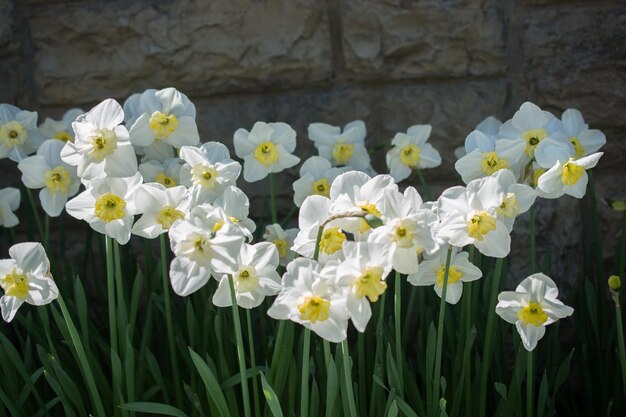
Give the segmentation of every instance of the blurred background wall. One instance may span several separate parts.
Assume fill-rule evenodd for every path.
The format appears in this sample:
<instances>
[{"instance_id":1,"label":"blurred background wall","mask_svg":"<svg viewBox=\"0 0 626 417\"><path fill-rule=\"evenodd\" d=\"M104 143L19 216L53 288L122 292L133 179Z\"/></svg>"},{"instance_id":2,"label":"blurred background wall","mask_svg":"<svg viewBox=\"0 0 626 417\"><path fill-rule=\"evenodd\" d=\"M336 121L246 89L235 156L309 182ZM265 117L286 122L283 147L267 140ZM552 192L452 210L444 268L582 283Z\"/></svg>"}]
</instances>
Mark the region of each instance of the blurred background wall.
<instances>
[{"instance_id":1,"label":"blurred background wall","mask_svg":"<svg viewBox=\"0 0 626 417\"><path fill-rule=\"evenodd\" d=\"M432 144L442 153L444 165L425 173L437 195L444 187L461 182L454 171L454 151L478 122L490 114L505 120L527 99L558 115L567 108L578 108L592 128L602 129L609 140L595 174L599 197L626 197L626 168L624 162L626 116L626 3L622 1L514 0L508 1L484 0L140 0L136 1L74 0L0 0L0 101L39 112L41 122L46 117L59 117L72 106L85 109L110 96L122 102L133 92L173 86L187 94L197 107L199 129L204 140L220 140L232 148L232 134L238 127L250 128L256 120L289 122L298 132L298 154L305 159L314 152L305 132L310 121L342 125L354 119L364 119L368 128L367 144L387 144L395 133L420 122L433 125ZM574 277L583 272L580 250L588 254L591 232L582 220L590 216L590 202L565 197L555 201L541 201L538 212L540 249L552 256L554 278ZM600 203L605 251L610 257L618 239L622 216ZM517 226L512 267L524 272L527 249L527 216ZM297 176L296 169L282 176L283 210L288 211L291 183ZM248 188L255 207L261 208L265 182ZM374 168L384 173L384 150L373 154ZM0 185L19 184L19 175L3 175ZM0 165L4 173L15 171L5 159Z\"/></svg>"}]
</instances>

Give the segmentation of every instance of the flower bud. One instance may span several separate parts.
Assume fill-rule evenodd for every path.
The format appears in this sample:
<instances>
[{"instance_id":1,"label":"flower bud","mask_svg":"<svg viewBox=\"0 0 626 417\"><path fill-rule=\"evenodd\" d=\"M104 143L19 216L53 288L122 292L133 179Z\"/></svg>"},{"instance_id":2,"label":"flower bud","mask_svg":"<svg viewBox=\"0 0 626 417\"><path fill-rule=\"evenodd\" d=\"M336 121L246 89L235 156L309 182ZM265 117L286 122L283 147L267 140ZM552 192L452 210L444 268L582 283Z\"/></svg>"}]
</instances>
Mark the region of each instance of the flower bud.
<instances>
[{"instance_id":1,"label":"flower bud","mask_svg":"<svg viewBox=\"0 0 626 417\"><path fill-rule=\"evenodd\" d=\"M616 211L626 211L626 199L622 199L614 200L606 198L605 200L606 202L610 207L612 209Z\"/></svg>"},{"instance_id":2,"label":"flower bud","mask_svg":"<svg viewBox=\"0 0 626 417\"><path fill-rule=\"evenodd\" d=\"M615 291L617 291L621 286L621 280L619 276L615 275L611 275L608 280L608 284L611 289Z\"/></svg>"}]
</instances>

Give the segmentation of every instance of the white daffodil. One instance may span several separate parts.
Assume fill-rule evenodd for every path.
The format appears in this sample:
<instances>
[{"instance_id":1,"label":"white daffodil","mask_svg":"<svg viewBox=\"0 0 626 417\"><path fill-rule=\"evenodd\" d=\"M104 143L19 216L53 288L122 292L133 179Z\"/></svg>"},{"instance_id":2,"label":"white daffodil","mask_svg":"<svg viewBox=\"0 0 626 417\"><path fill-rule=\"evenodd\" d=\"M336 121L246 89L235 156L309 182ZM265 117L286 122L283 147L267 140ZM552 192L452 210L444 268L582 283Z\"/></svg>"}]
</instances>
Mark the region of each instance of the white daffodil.
<instances>
[{"instance_id":1,"label":"white daffodil","mask_svg":"<svg viewBox=\"0 0 626 417\"><path fill-rule=\"evenodd\" d=\"M16 162L35 152L44 139L37 126L38 113L22 110L12 105L2 103L0 106L0 160L7 157Z\"/></svg>"},{"instance_id":2,"label":"white daffodil","mask_svg":"<svg viewBox=\"0 0 626 417\"><path fill-rule=\"evenodd\" d=\"M66 142L61 154L63 161L72 166L76 166L78 175L83 180L90 180L107 176L117 178L132 177L137 171L137 162L133 147L130 143L127 128L121 125L124 118L122 107L114 99L106 99L85 114L79 116L72 124L76 136L73 142Z\"/></svg>"},{"instance_id":3,"label":"white daffodil","mask_svg":"<svg viewBox=\"0 0 626 417\"><path fill-rule=\"evenodd\" d=\"M134 195L134 203L137 214L142 214L141 218L134 223L132 230L133 234L150 239L154 239L163 233L168 231L177 220L183 219L188 211L188 193L186 188L182 186L178 186L170 188L166 188L162 185L157 183L149 183L138 186Z\"/></svg>"},{"instance_id":4,"label":"white daffodil","mask_svg":"<svg viewBox=\"0 0 626 417\"><path fill-rule=\"evenodd\" d=\"M156 182L168 188L174 187L180 184L180 173L181 169L184 164L183 160L177 157L173 157L160 162L156 160L152 160L139 164L138 170L141 173L145 183Z\"/></svg>"},{"instance_id":5,"label":"white daffodil","mask_svg":"<svg viewBox=\"0 0 626 417\"><path fill-rule=\"evenodd\" d=\"M117 240L121 244L127 243L130 239L133 220L136 210L134 200L134 193L142 182L142 176L137 172L134 176L125 178L106 178L96 179L87 183L87 189L71 200L66 205L67 213L80 220L85 220L95 230Z\"/></svg>"},{"instance_id":6,"label":"white daffodil","mask_svg":"<svg viewBox=\"0 0 626 417\"><path fill-rule=\"evenodd\" d=\"M218 142L209 142L204 144L199 148L184 145L180 150L180 156L185 162L180 171L180 178L181 184L191 188L191 206L206 203L213 203L229 185L234 185L241 172L241 164L231 159L228 149L222 144Z\"/></svg>"},{"instance_id":7,"label":"white daffodil","mask_svg":"<svg viewBox=\"0 0 626 417\"><path fill-rule=\"evenodd\" d=\"M477 125L474 130L478 131L482 133L488 137L494 144L496 140L502 123L502 122L496 118L492 116L488 116ZM456 148L454 153L456 158L459 159L466 155L468 153L475 148L471 148L468 152L466 145L462 147ZM467 138L465 144L468 144Z\"/></svg>"},{"instance_id":8,"label":"white daffodil","mask_svg":"<svg viewBox=\"0 0 626 417\"><path fill-rule=\"evenodd\" d=\"M300 178L293 183L294 197L294 202L299 208L307 196L311 195L319 195L329 197L331 184L337 176L347 171L350 168L344 167L338 168L332 167L330 162L326 159L318 156L312 156L303 163L300 169Z\"/></svg>"},{"instance_id":9,"label":"white daffodil","mask_svg":"<svg viewBox=\"0 0 626 417\"><path fill-rule=\"evenodd\" d=\"M549 137L555 140L562 141L566 140L566 138L561 121L548 112L542 110L537 106L530 102L525 102L515 114L512 119L505 122L501 127L499 133L499 138L522 140L524 144L525 163L532 159L536 149L542 141Z\"/></svg>"},{"instance_id":10,"label":"white daffodil","mask_svg":"<svg viewBox=\"0 0 626 417\"><path fill-rule=\"evenodd\" d=\"M55 139L47 139L39 148L36 155L25 158L19 162L18 167L22 173L22 180L26 187L33 189L41 189L39 196L44 211L51 217L56 217L61 214L69 197L76 194L81 184L76 173L76 167L71 166L62 161L60 155L65 143Z\"/></svg>"},{"instance_id":11,"label":"white daffodil","mask_svg":"<svg viewBox=\"0 0 626 417\"><path fill-rule=\"evenodd\" d=\"M279 260L278 252L275 245L269 242L261 242L254 245L243 244L236 260L237 270L232 275L237 303L242 308L250 309L259 306L263 301L265 297L278 294L282 289L280 276L276 270ZM228 275L223 275L211 301L218 307L228 307L232 305L231 295Z\"/></svg>"},{"instance_id":12,"label":"white daffodil","mask_svg":"<svg viewBox=\"0 0 626 417\"><path fill-rule=\"evenodd\" d=\"M606 137L601 131L594 129L589 129L583 118L581 112L575 109L566 109L563 113L561 118L564 130L568 140L574 146L575 152L574 158L578 159L596 152L606 143Z\"/></svg>"},{"instance_id":13,"label":"white daffodil","mask_svg":"<svg viewBox=\"0 0 626 417\"><path fill-rule=\"evenodd\" d=\"M460 252L459 248L453 247L452 251L448 276L446 295L446 303L455 304L461 299L463 288L463 282L470 282L478 279L482 277L482 273L480 269L472 264L469 260L467 252ZM411 274L407 278L410 283L416 286L426 286L433 285L437 295L441 298L444 284L448 247L441 247L435 254L430 257L426 257L415 274Z\"/></svg>"},{"instance_id":14,"label":"white daffodil","mask_svg":"<svg viewBox=\"0 0 626 417\"><path fill-rule=\"evenodd\" d=\"M275 244L277 248L279 256L279 263L281 266L285 266L294 259L296 253L291 249L298 231L299 230L295 228L283 230L280 224L271 224L266 226L263 236L264 240Z\"/></svg>"},{"instance_id":15,"label":"white daffodil","mask_svg":"<svg viewBox=\"0 0 626 417\"><path fill-rule=\"evenodd\" d=\"M574 310L557 299L558 295L558 290L553 280L542 273L535 273L522 281L517 287L515 291L505 291L499 294L496 312L501 318L510 323L515 324L524 346L530 352L536 347L537 343L545 334L545 326L553 323L562 318L572 315Z\"/></svg>"},{"instance_id":16,"label":"white daffodil","mask_svg":"<svg viewBox=\"0 0 626 417\"><path fill-rule=\"evenodd\" d=\"M379 175L373 178L363 172L355 171L349 171L338 176L333 183L330 190L330 197L333 202L332 211L336 213L361 212L381 218L382 214L383 199L384 193L388 190L398 190L398 186L390 175ZM336 220L336 224L343 229L360 237L358 234L365 234L369 232L371 228L365 219L356 217L347 217Z\"/></svg>"},{"instance_id":17,"label":"white daffodil","mask_svg":"<svg viewBox=\"0 0 626 417\"><path fill-rule=\"evenodd\" d=\"M314 255L316 242L320 226L331 216L332 203L330 199L317 195L313 195L306 198L300 209L298 223L299 231L294 241L292 249L301 255L311 259ZM319 245L319 259L320 263L324 264L331 260L343 257L343 244L347 237L343 230L337 224L338 220L334 220L324 226Z\"/></svg>"},{"instance_id":18,"label":"white daffodil","mask_svg":"<svg viewBox=\"0 0 626 417\"><path fill-rule=\"evenodd\" d=\"M491 176L497 179L504 194L504 199L496 209L496 213L499 220L505 224L510 232L513 228L516 217L530 209L536 198L536 191L531 187L527 185L517 183L517 177L510 171L505 169L496 172Z\"/></svg>"},{"instance_id":19,"label":"white daffodil","mask_svg":"<svg viewBox=\"0 0 626 417\"><path fill-rule=\"evenodd\" d=\"M240 189L235 186L229 186L224 191L222 195L216 199L213 205L216 208L221 208L227 220L242 229L242 233L250 240L252 240L252 234L256 229L256 224L249 217L249 200L246 194Z\"/></svg>"},{"instance_id":20,"label":"white daffodil","mask_svg":"<svg viewBox=\"0 0 626 417\"><path fill-rule=\"evenodd\" d=\"M258 181L264 178L270 173L278 173L299 163L300 158L292 154L296 146L296 132L288 125L284 123L274 123L256 122L250 132L242 128L238 129L234 135L234 142L235 152L238 157L244 160L244 180L250 183Z\"/></svg>"},{"instance_id":21,"label":"white daffodil","mask_svg":"<svg viewBox=\"0 0 626 417\"><path fill-rule=\"evenodd\" d=\"M345 260L337 265L336 274L338 285L348 289L346 296L346 305L348 313L356 329L360 332L364 332L372 314L370 302L376 302L385 291L387 287L385 279L392 269L391 253L387 245L369 242L344 242L344 248Z\"/></svg>"},{"instance_id":22,"label":"white daffodil","mask_svg":"<svg viewBox=\"0 0 626 417\"><path fill-rule=\"evenodd\" d=\"M441 165L442 160L438 151L427 141L431 133L432 127L429 125L415 125L408 128L407 133L397 133L392 140L392 148L386 153L386 162L392 177L399 182L409 177L413 170L429 168L433 168Z\"/></svg>"},{"instance_id":23,"label":"white daffodil","mask_svg":"<svg viewBox=\"0 0 626 417\"><path fill-rule=\"evenodd\" d=\"M465 145L466 155L457 160L455 164L456 171L461 175L463 182L468 183L473 180L492 175L493 173L503 169L507 169L520 176L525 160L523 157L525 145L521 140L501 139L496 140L494 136L488 135L478 130L473 130L466 138Z\"/></svg>"},{"instance_id":24,"label":"white daffodil","mask_svg":"<svg viewBox=\"0 0 626 417\"><path fill-rule=\"evenodd\" d=\"M368 241L380 243L388 246L392 254L393 269L403 274L414 274L418 269L419 256L424 252L430 254L438 250L438 244L435 239L434 230L438 218L429 207L425 207L420 196L413 187L408 187L403 194L393 189L387 190L384 195L382 214L383 226L374 229L368 237Z\"/></svg>"},{"instance_id":25,"label":"white daffodil","mask_svg":"<svg viewBox=\"0 0 626 417\"><path fill-rule=\"evenodd\" d=\"M70 141L74 141L74 132L72 128L72 124L78 116L86 112L78 108L74 108L67 111L63 116L61 120L55 120L47 117L44 122L39 127L39 129L45 139L55 139L64 143Z\"/></svg>"},{"instance_id":26,"label":"white daffodil","mask_svg":"<svg viewBox=\"0 0 626 417\"><path fill-rule=\"evenodd\" d=\"M169 229L170 244L175 256L170 265L170 279L174 292L181 296L186 296L198 290L206 284L212 275L219 280L223 274L233 274L237 272L237 256L244 242L244 237L230 224L225 224L221 229L221 233L214 233L207 219L198 215L177 222ZM197 206L195 210L199 209L203 206Z\"/></svg>"},{"instance_id":27,"label":"white daffodil","mask_svg":"<svg viewBox=\"0 0 626 417\"><path fill-rule=\"evenodd\" d=\"M10 259L0 260L0 286L4 290L4 294L0 299L0 306L3 319L8 323L13 319L19 307L25 302L29 304L38 306L48 304L58 297L58 289L50 273L50 264L43 247L40 243L27 242L13 245L9 250Z\"/></svg>"},{"instance_id":28,"label":"white daffodil","mask_svg":"<svg viewBox=\"0 0 626 417\"><path fill-rule=\"evenodd\" d=\"M538 164L542 167L548 169L537 179L537 190L538 196L551 199L560 197L565 194L578 198L582 198L585 193L588 180L588 175L585 170L595 167L603 153L599 152L577 159L573 158L571 149L564 145L556 142L550 146L544 146L536 151L535 156Z\"/></svg>"},{"instance_id":29,"label":"white daffodil","mask_svg":"<svg viewBox=\"0 0 626 417\"><path fill-rule=\"evenodd\" d=\"M171 87L157 91L150 89L141 94L138 99L134 96L129 105L124 108L132 108L135 117L130 126L129 132L131 142L134 146L147 147L157 142L164 142L176 148L184 146L196 146L201 142L195 120L196 114L196 108L186 95Z\"/></svg>"},{"instance_id":30,"label":"white daffodil","mask_svg":"<svg viewBox=\"0 0 626 417\"><path fill-rule=\"evenodd\" d=\"M21 197L20 191L18 189L11 187L0 189L0 226L7 228L13 227L20 223L14 212L19 208Z\"/></svg>"},{"instance_id":31,"label":"white daffodil","mask_svg":"<svg viewBox=\"0 0 626 417\"><path fill-rule=\"evenodd\" d=\"M437 213L440 220L438 235L441 239L458 248L472 243L484 255L500 258L506 257L510 250L510 237L508 228L498 217L496 209L505 199L505 194L496 177L490 177L484 180L480 179L472 181L465 187L458 186L449 188L444 191L437 202Z\"/></svg>"},{"instance_id":32,"label":"white daffodil","mask_svg":"<svg viewBox=\"0 0 626 417\"><path fill-rule=\"evenodd\" d=\"M268 315L274 319L283 320L289 319L302 325L311 330L324 339L337 344L347 337L348 314L346 307L346 294L334 285L335 266L323 267L312 259L297 258L288 265L286 273L282 276L282 290L268 311Z\"/></svg>"},{"instance_id":33,"label":"white daffodil","mask_svg":"<svg viewBox=\"0 0 626 417\"><path fill-rule=\"evenodd\" d=\"M367 171L370 167L370 157L365 146L366 127L363 121L358 120L349 123L344 127L343 132L339 127L333 126L323 123L313 123L308 126L308 136L313 142L320 155L331 162L333 166L339 166L346 165L360 171Z\"/></svg>"}]
</instances>

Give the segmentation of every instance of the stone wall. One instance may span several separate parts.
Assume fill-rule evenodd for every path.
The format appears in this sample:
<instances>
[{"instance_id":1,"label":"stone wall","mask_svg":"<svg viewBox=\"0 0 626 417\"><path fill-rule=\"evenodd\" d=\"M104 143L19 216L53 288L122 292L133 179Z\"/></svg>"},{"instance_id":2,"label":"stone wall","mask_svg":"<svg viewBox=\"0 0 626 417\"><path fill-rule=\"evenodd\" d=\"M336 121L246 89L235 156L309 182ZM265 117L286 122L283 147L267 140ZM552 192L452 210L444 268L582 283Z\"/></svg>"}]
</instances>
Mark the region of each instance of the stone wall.
<instances>
[{"instance_id":1,"label":"stone wall","mask_svg":"<svg viewBox=\"0 0 626 417\"><path fill-rule=\"evenodd\" d=\"M174 86L187 94L197 106L200 131L204 140L220 140L231 146L233 132L239 127L249 128L257 120L289 122L299 133L299 156L309 156L313 150L305 135L308 123L320 121L341 125L356 118L366 120L369 144L388 143L394 133L417 123L433 124L432 144L443 154L444 165L425 174L436 192L458 181L453 169L453 151L480 120L489 114L508 119L523 101L530 100L558 114L568 107L579 108L590 125L605 132L608 140L604 155L595 173L599 196L626 197L626 169L623 162L626 100L626 3L618 1L519 0L511 1L483 0L129 0L0 0L0 101L39 111L40 118L59 115L75 105L86 109L108 96L122 101L132 93L151 87ZM580 246L589 231L582 226L589 215L589 204L565 197L558 201L543 201L539 209L540 248L552 248L555 276L580 274ZM612 254L620 228L620 216L601 204L606 254ZM526 218L522 218L515 240L516 268L524 269ZM296 170L282 176L285 203ZM384 171L384 152L374 154L374 167ZM250 190L254 204L260 207L261 186ZM4 161L2 171L13 169Z\"/></svg>"}]
</instances>

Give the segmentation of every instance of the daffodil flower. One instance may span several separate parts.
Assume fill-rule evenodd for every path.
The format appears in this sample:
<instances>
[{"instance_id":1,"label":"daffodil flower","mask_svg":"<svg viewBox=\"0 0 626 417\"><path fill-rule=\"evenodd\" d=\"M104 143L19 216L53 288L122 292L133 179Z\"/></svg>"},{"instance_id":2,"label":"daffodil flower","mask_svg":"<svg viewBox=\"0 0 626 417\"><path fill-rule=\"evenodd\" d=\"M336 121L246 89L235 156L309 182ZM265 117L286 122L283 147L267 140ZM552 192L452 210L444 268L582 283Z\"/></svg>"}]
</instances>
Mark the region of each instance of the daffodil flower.
<instances>
[{"instance_id":1,"label":"daffodil flower","mask_svg":"<svg viewBox=\"0 0 626 417\"><path fill-rule=\"evenodd\" d=\"M563 112L561 119L567 139L574 147L575 151L574 158L578 159L596 152L606 143L606 137L601 131L594 129L589 129L583 118L581 112L575 109L568 109Z\"/></svg>"},{"instance_id":2,"label":"daffodil flower","mask_svg":"<svg viewBox=\"0 0 626 417\"><path fill-rule=\"evenodd\" d=\"M20 223L14 212L19 208L21 197L20 191L18 189L11 187L0 189L0 226L7 228L13 227Z\"/></svg>"},{"instance_id":3,"label":"daffodil flower","mask_svg":"<svg viewBox=\"0 0 626 417\"><path fill-rule=\"evenodd\" d=\"M319 195L329 197L331 185L337 176L347 171L350 168L344 167L339 168L332 167L330 162L326 159L318 156L312 156L304 162L300 168L300 178L293 183L294 197L294 202L299 208L307 197L311 195Z\"/></svg>"},{"instance_id":4,"label":"daffodil flower","mask_svg":"<svg viewBox=\"0 0 626 417\"><path fill-rule=\"evenodd\" d=\"M142 214L142 217L136 221L132 228L132 233L136 235L150 239L153 239L168 231L176 221L183 219L188 211L189 198L187 189L183 186L179 186L167 188L160 184L156 183L148 183L138 186L134 194L134 203L137 214Z\"/></svg>"},{"instance_id":5,"label":"daffodil flower","mask_svg":"<svg viewBox=\"0 0 626 417\"><path fill-rule=\"evenodd\" d=\"M61 120L55 120L47 117L44 122L39 127L39 129L45 139L55 139L63 143L74 140L74 132L72 128L72 124L78 116L86 112L78 108L74 108L67 111L63 116Z\"/></svg>"},{"instance_id":6,"label":"daffodil flower","mask_svg":"<svg viewBox=\"0 0 626 417\"><path fill-rule=\"evenodd\" d=\"M258 181L264 178L270 173L278 173L299 163L300 159L292 154L296 146L296 132L288 125L284 123L274 123L256 122L250 132L242 128L238 129L234 135L234 142L235 152L238 157L244 160L244 180L250 183Z\"/></svg>"},{"instance_id":7,"label":"daffodil flower","mask_svg":"<svg viewBox=\"0 0 626 417\"><path fill-rule=\"evenodd\" d=\"M218 210L213 213L219 217L218 223L213 225L213 229L219 229L224 222L229 222L241 229L242 233L250 240L252 240L252 234L256 229L256 224L249 217L249 199L243 191L235 186L230 186L225 189L223 194L214 201L213 206Z\"/></svg>"},{"instance_id":8,"label":"daffodil flower","mask_svg":"<svg viewBox=\"0 0 626 417\"><path fill-rule=\"evenodd\" d=\"M549 168L537 179L537 190L538 196L551 199L558 198L565 194L578 198L582 198L585 193L588 180L588 175L585 170L595 167L603 153L599 152L577 159L572 156L571 148L562 144L556 142L550 146L545 146L537 150L536 155L536 159L539 165L544 168Z\"/></svg>"},{"instance_id":9,"label":"daffodil flower","mask_svg":"<svg viewBox=\"0 0 626 417\"><path fill-rule=\"evenodd\" d=\"M39 196L44 211L51 217L56 217L61 214L69 197L76 194L80 186L80 182L77 176L76 168L67 164L61 159L60 154L64 146L64 142L54 139L47 139L39 148L36 155L28 157L19 162L18 167L22 173L22 180L26 187L33 189L41 189Z\"/></svg>"},{"instance_id":10,"label":"daffodil flower","mask_svg":"<svg viewBox=\"0 0 626 417\"><path fill-rule=\"evenodd\" d=\"M184 164L183 160L177 157L167 158L162 162L156 160L152 160L145 162L139 164L138 170L141 173L145 183L155 182L160 184L167 188L174 187L181 184L180 177L180 173L181 169Z\"/></svg>"},{"instance_id":11,"label":"daffodil flower","mask_svg":"<svg viewBox=\"0 0 626 417\"><path fill-rule=\"evenodd\" d=\"M244 241L244 236L230 224L224 224L220 233L215 233L205 217L198 215L192 216L188 219L184 219L175 223L169 230L170 246L176 257L171 261L169 274L172 287L175 293L181 296L186 296L200 289L207 283L211 276L220 279L223 274L233 274L237 272L237 256ZM197 206L194 210L202 209L202 206Z\"/></svg>"},{"instance_id":12,"label":"daffodil flower","mask_svg":"<svg viewBox=\"0 0 626 417\"><path fill-rule=\"evenodd\" d=\"M142 182L142 176L137 172L134 176L125 178L106 178L96 179L87 183L87 189L71 200L66 205L67 213L78 219L87 221L94 230L115 239L121 244L126 244L130 239L133 220L133 216L137 213L134 201L134 193Z\"/></svg>"},{"instance_id":13,"label":"daffodil flower","mask_svg":"<svg viewBox=\"0 0 626 417\"><path fill-rule=\"evenodd\" d=\"M176 148L184 146L197 146L200 141L199 135L195 120L196 114L195 107L188 97L174 88L170 87L158 91L150 89L138 96L130 96L128 104L125 102L124 109L128 108L132 112L133 118L129 131L131 143L135 146L144 147L150 146L156 142L164 142Z\"/></svg>"},{"instance_id":14,"label":"daffodil flower","mask_svg":"<svg viewBox=\"0 0 626 417\"><path fill-rule=\"evenodd\" d=\"M489 116L483 120L475 127L475 131L478 131L486 135L489 140L494 143L498 136L499 130L502 124L502 122L493 116ZM468 143L469 135L468 136L463 147L456 148L454 154L458 160L477 147L470 148L469 152L467 147Z\"/></svg>"},{"instance_id":15,"label":"daffodil flower","mask_svg":"<svg viewBox=\"0 0 626 417\"><path fill-rule=\"evenodd\" d=\"M496 178L500 185L501 189L504 194L502 202L496 208L496 212L498 219L506 225L509 231L512 231L516 217L530 209L536 198L537 193L533 188L527 185L518 183L515 175L510 170L500 170L490 176ZM487 182L487 179L482 180Z\"/></svg>"},{"instance_id":16,"label":"daffodil flower","mask_svg":"<svg viewBox=\"0 0 626 417\"><path fill-rule=\"evenodd\" d=\"M349 166L360 171L367 171L370 167L370 157L365 146L366 127L363 121L357 120L347 124L342 131L340 127L333 126L323 123L313 123L308 126L308 136L313 142L320 155L331 162L333 166Z\"/></svg>"},{"instance_id":17,"label":"daffodil flower","mask_svg":"<svg viewBox=\"0 0 626 417\"><path fill-rule=\"evenodd\" d=\"M234 185L241 171L241 165L230 158L230 154L226 146L218 142L207 142L199 148L184 145L180 150L180 156L185 162L180 171L180 183L190 189L192 206L205 203L213 203L224 191L229 185Z\"/></svg>"},{"instance_id":18,"label":"daffodil flower","mask_svg":"<svg viewBox=\"0 0 626 417\"><path fill-rule=\"evenodd\" d=\"M0 260L0 287L4 290L4 294L0 299L0 306L3 319L8 323L13 319L19 307L25 302L32 305L41 306L49 303L58 297L58 289L50 273L50 264L43 247L40 243L27 242L13 245L9 250L10 259Z\"/></svg>"},{"instance_id":19,"label":"daffodil flower","mask_svg":"<svg viewBox=\"0 0 626 417\"><path fill-rule=\"evenodd\" d=\"M402 181L410 176L413 170L438 167L442 161L439 152L427 141L431 133L432 127L429 125L415 125L408 128L407 133L397 133L392 140L392 148L386 153L386 162L390 171L390 175L398 182Z\"/></svg>"},{"instance_id":20,"label":"daffodil flower","mask_svg":"<svg viewBox=\"0 0 626 417\"><path fill-rule=\"evenodd\" d=\"M291 249L299 229L293 228L284 230L279 223L271 224L266 226L263 238L265 241L273 243L277 248L279 256L279 265L285 266L294 259L296 253Z\"/></svg>"},{"instance_id":21,"label":"daffodil flower","mask_svg":"<svg viewBox=\"0 0 626 417\"><path fill-rule=\"evenodd\" d=\"M61 157L64 162L72 166L76 166L78 175L83 180L91 180L104 177L124 178L133 176L137 171L137 161L134 150L129 140L127 128L121 125L124 118L122 107L114 99L106 99L85 114L79 116L72 124L76 136L74 141L67 141L61 152Z\"/></svg>"},{"instance_id":22,"label":"daffodil flower","mask_svg":"<svg viewBox=\"0 0 626 417\"><path fill-rule=\"evenodd\" d=\"M254 245L244 244L236 258L237 270L232 274L237 303L240 307L248 309L254 308L260 305L266 296L277 295L282 289L280 276L276 270L279 260L278 252L275 245L269 242L261 242ZM212 301L217 307L228 307L232 305L231 294L227 275L223 275L213 296Z\"/></svg>"},{"instance_id":23,"label":"daffodil flower","mask_svg":"<svg viewBox=\"0 0 626 417\"><path fill-rule=\"evenodd\" d=\"M460 300L463 290L463 282L470 282L478 279L482 277L482 273L480 269L472 264L469 260L467 252L462 252L459 248L453 247L448 274L446 297L446 303L455 304ZM436 253L431 256L426 256L423 262L421 263L417 272L407 277L408 282L416 286L428 286L433 285L435 293L441 298L443 290L446 268L446 264L448 247L441 247Z\"/></svg>"},{"instance_id":24,"label":"daffodil flower","mask_svg":"<svg viewBox=\"0 0 626 417\"><path fill-rule=\"evenodd\" d=\"M270 317L280 320L291 320L302 325L311 330L324 339L337 344L347 337L348 314L346 307L346 294L334 284L335 266L324 267L312 259L297 258L288 265L286 273L282 276L282 289L267 312Z\"/></svg>"},{"instance_id":25,"label":"daffodil flower","mask_svg":"<svg viewBox=\"0 0 626 417\"><path fill-rule=\"evenodd\" d=\"M538 342L544 335L546 326L553 323L562 318L572 315L574 310L557 299L558 295L558 290L553 280L542 273L535 273L522 281L517 287L515 291L505 291L499 294L496 309L496 313L504 320L515 325L526 350L533 351Z\"/></svg>"},{"instance_id":26,"label":"daffodil flower","mask_svg":"<svg viewBox=\"0 0 626 417\"><path fill-rule=\"evenodd\" d=\"M336 274L338 285L347 288L346 299L346 307L349 315L356 329L360 332L364 332L372 314L370 303L376 302L382 294L386 291L387 287L385 280L392 268L392 255L387 245L369 242L344 242L344 250L345 260L337 265Z\"/></svg>"},{"instance_id":27,"label":"daffodil flower","mask_svg":"<svg viewBox=\"0 0 626 417\"><path fill-rule=\"evenodd\" d=\"M38 113L19 109L15 106L4 103L0 105L0 159L7 158L17 162L36 151L44 139L37 126Z\"/></svg>"}]
</instances>

